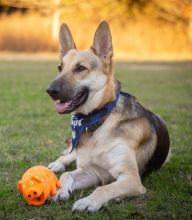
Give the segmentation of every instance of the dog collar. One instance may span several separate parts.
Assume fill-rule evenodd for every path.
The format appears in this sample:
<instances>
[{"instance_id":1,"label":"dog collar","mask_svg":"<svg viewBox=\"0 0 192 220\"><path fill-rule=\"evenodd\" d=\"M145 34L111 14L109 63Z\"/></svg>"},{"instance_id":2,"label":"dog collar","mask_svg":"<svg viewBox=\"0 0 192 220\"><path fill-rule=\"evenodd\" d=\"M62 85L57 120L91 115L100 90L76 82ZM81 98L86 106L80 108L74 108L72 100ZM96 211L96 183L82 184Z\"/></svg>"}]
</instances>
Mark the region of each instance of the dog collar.
<instances>
[{"instance_id":1,"label":"dog collar","mask_svg":"<svg viewBox=\"0 0 192 220\"><path fill-rule=\"evenodd\" d=\"M116 106L120 96L120 94L123 94L123 92L118 92L117 96L115 100L109 103L108 103L101 108L97 110L96 110L91 113L87 115L80 114L76 114L71 116L71 120L72 140L72 148L71 152L78 146L79 140L81 136L85 131L89 131L93 132L103 124L105 120Z\"/></svg>"}]
</instances>

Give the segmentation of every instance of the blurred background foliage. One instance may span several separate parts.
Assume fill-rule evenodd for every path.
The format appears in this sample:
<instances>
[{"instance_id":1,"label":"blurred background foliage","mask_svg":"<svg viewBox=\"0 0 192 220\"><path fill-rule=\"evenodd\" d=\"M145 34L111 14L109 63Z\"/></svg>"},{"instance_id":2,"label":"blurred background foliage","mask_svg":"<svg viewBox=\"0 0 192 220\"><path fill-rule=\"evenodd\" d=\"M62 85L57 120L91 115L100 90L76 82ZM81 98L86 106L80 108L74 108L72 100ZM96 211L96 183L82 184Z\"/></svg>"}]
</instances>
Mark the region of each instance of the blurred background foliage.
<instances>
[{"instance_id":1,"label":"blurred background foliage","mask_svg":"<svg viewBox=\"0 0 192 220\"><path fill-rule=\"evenodd\" d=\"M0 51L33 52L58 52L58 35L60 23L65 21L69 26L79 49L88 48L91 44L94 32L99 22L103 20L107 20L111 27L116 58L123 59L192 59L192 0L97 0L99 1L91 0L88 1L82 0L0 0Z\"/></svg>"}]
</instances>

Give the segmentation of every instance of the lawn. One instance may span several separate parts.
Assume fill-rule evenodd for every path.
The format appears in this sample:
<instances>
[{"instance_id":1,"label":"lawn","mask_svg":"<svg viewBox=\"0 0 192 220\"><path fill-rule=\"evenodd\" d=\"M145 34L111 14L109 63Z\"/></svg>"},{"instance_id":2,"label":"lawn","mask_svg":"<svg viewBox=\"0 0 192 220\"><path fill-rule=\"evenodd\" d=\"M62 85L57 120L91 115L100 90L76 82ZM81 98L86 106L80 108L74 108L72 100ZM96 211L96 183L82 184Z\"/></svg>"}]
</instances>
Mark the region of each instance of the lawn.
<instances>
[{"instance_id":1,"label":"lawn","mask_svg":"<svg viewBox=\"0 0 192 220\"><path fill-rule=\"evenodd\" d=\"M148 108L164 118L167 124L170 134L172 153L172 157L170 161L157 172L151 175L144 180L144 184L147 189L147 193L143 196L136 198L128 198L118 202L113 201L96 213L79 212L71 213L72 204L80 197L88 195L93 189L83 190L79 192L75 192L69 202L57 204L53 202L49 202L39 207L28 206L18 192L16 188L16 184L25 170L30 167L39 164L46 165L56 159L64 148L64 139L70 135L70 129L69 124L70 116L60 115L56 113L52 102L46 93L46 89L50 81L57 75L56 61L0 61L0 219L80 219L97 219L101 220L114 219L192 219L192 64L188 63L148 63L132 64L122 63L116 65L116 76L122 83L123 89L136 96L140 102ZM67 169L74 169L75 165L73 165Z\"/></svg>"}]
</instances>

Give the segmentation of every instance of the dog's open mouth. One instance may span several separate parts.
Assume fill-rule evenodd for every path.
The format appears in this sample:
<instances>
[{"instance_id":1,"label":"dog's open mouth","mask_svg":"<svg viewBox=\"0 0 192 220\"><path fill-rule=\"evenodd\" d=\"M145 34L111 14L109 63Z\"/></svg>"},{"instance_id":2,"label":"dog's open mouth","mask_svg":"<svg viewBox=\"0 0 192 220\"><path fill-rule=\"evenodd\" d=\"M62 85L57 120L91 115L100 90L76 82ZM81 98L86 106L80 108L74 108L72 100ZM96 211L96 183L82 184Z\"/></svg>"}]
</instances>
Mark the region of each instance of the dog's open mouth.
<instances>
[{"instance_id":1,"label":"dog's open mouth","mask_svg":"<svg viewBox=\"0 0 192 220\"><path fill-rule=\"evenodd\" d=\"M88 89L85 89L79 93L72 99L66 102L67 101L58 100L56 103L56 108L57 112L61 114L73 112L76 109L81 105L85 103L88 97L89 92Z\"/></svg>"}]
</instances>

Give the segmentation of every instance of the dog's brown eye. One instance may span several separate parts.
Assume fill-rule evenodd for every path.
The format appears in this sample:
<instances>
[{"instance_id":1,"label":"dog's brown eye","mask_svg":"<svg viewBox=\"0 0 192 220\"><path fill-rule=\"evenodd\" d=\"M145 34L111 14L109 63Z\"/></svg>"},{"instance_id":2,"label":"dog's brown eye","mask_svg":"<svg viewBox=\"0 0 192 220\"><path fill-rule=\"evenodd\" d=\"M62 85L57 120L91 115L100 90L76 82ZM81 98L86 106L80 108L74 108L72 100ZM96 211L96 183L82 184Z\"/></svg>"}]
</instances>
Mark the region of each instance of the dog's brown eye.
<instances>
[{"instance_id":1,"label":"dog's brown eye","mask_svg":"<svg viewBox=\"0 0 192 220\"><path fill-rule=\"evenodd\" d=\"M62 70L62 65L58 65L58 71L61 72Z\"/></svg>"},{"instance_id":2,"label":"dog's brown eye","mask_svg":"<svg viewBox=\"0 0 192 220\"><path fill-rule=\"evenodd\" d=\"M81 65L80 65L76 67L75 70L77 72L81 72L85 70L87 68Z\"/></svg>"}]
</instances>

